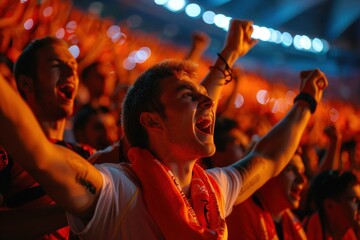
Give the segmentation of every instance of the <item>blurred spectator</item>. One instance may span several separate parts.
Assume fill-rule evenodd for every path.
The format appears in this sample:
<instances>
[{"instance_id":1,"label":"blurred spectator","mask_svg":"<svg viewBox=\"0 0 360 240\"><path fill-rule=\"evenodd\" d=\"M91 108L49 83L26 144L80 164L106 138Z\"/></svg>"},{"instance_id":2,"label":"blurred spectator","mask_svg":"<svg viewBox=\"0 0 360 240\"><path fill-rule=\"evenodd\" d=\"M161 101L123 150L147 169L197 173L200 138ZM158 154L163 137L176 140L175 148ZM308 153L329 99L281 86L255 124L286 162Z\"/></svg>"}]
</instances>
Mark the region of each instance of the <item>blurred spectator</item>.
<instances>
[{"instance_id":1,"label":"blurred spectator","mask_svg":"<svg viewBox=\"0 0 360 240\"><path fill-rule=\"evenodd\" d=\"M206 167L206 168L221 167L227 166L235 162L243 157L247 153L250 141L247 135L242 132L239 127L237 121L229 118L223 117L218 117L215 122L214 141L216 147L216 151L214 155L210 157L202 159L202 165Z\"/></svg>"},{"instance_id":2,"label":"blurred spectator","mask_svg":"<svg viewBox=\"0 0 360 240\"><path fill-rule=\"evenodd\" d=\"M316 240L331 239L352 240L358 239L355 234L355 229L358 229L360 225L360 185L359 181L354 173L350 171L346 171L342 173L340 171L328 170L317 175L311 183L310 191L316 211L314 214L304 220L304 227L306 230L309 239Z\"/></svg>"},{"instance_id":3,"label":"blurred spectator","mask_svg":"<svg viewBox=\"0 0 360 240\"><path fill-rule=\"evenodd\" d=\"M82 70L80 81L82 85L86 87L87 93L81 93L87 95L79 97L81 102L76 103L79 105L84 105L89 104L94 107L105 106L109 107L111 103L110 102L112 94L113 96L115 85L115 80L114 69L109 62L103 62L97 61Z\"/></svg>"},{"instance_id":4,"label":"blurred spectator","mask_svg":"<svg viewBox=\"0 0 360 240\"><path fill-rule=\"evenodd\" d=\"M16 61L14 73L19 92L36 117L42 130L50 141L57 144L68 148L87 158L95 151L91 148L83 145L73 144L63 141L64 128L67 118L72 114L78 82L77 71L77 63L73 56L69 53L67 43L62 40L50 36L39 39L36 39L27 46ZM0 168L0 189L3 196L3 207L10 209L19 209L23 210L41 206L47 206L55 203L31 175L26 171L6 153L6 149L2 149L0 153L2 160L2 164L7 165ZM69 228L62 225L54 226L57 222L43 221L44 229L58 229L57 231L44 233L44 239L53 238L66 239L69 234ZM38 231L32 232L17 232L18 236L24 236L33 237ZM23 226L25 219L19 218L17 223ZM2 214L1 217L6 220L6 215Z\"/></svg>"},{"instance_id":5,"label":"blurred spectator","mask_svg":"<svg viewBox=\"0 0 360 240\"><path fill-rule=\"evenodd\" d=\"M98 150L103 149L109 146L118 141L118 132L117 127L116 120L110 111L108 107L102 106L94 107L89 105L85 105L75 114L74 119L73 129L76 142L88 145Z\"/></svg>"},{"instance_id":6,"label":"blurred spectator","mask_svg":"<svg viewBox=\"0 0 360 240\"><path fill-rule=\"evenodd\" d=\"M292 211L299 206L301 195L301 191L305 188L306 181L304 165L298 151L293 157L291 161L279 175L271 179L258 190L248 199L236 206L226 220L229 228L229 240L244 240L257 239L261 240L270 239L307 239L304 229L301 227L301 223Z\"/></svg>"}]
</instances>

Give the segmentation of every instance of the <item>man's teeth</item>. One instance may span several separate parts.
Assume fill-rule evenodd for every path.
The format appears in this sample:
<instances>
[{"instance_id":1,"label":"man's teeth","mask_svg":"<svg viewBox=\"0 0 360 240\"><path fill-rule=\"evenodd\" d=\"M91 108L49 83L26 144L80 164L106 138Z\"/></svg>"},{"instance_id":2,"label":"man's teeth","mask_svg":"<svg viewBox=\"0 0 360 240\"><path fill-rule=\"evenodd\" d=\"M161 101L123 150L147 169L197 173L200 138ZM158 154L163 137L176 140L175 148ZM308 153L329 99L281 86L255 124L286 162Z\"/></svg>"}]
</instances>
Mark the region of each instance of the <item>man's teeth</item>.
<instances>
[{"instance_id":1,"label":"man's teeth","mask_svg":"<svg viewBox=\"0 0 360 240\"><path fill-rule=\"evenodd\" d=\"M206 118L202 117L201 119L200 117L196 123L196 127L201 131L206 133L210 133L210 127L212 122L210 118Z\"/></svg>"}]
</instances>

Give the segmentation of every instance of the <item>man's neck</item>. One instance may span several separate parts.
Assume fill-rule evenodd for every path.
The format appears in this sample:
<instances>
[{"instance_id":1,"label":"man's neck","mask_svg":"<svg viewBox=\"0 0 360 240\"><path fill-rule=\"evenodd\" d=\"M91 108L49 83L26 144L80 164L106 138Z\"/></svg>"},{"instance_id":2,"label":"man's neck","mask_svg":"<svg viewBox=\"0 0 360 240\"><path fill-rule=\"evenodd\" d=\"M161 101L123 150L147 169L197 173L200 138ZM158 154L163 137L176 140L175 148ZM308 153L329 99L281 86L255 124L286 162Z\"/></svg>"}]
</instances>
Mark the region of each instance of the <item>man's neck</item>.
<instances>
[{"instance_id":1,"label":"man's neck","mask_svg":"<svg viewBox=\"0 0 360 240\"><path fill-rule=\"evenodd\" d=\"M63 140L64 128L65 130L66 119L61 119L63 120L53 121L40 121L41 128L42 128L46 136L51 139L62 140Z\"/></svg>"},{"instance_id":2,"label":"man's neck","mask_svg":"<svg viewBox=\"0 0 360 240\"><path fill-rule=\"evenodd\" d=\"M189 197L190 183L191 183L192 175L193 168L195 164L195 162L178 162L170 161L172 162L164 161L162 162L168 167L175 177L183 191L185 195L185 196Z\"/></svg>"},{"instance_id":3,"label":"man's neck","mask_svg":"<svg viewBox=\"0 0 360 240\"><path fill-rule=\"evenodd\" d=\"M185 195L188 196L191 181L192 177L192 173L194 166L196 162L196 159L188 160L193 158L192 157L181 152L177 149L172 149L171 146L165 147L166 146L163 142L154 144L156 140L152 141L150 139L150 143L149 151L160 161L169 168L172 173L175 177L177 181L182 189Z\"/></svg>"}]
</instances>

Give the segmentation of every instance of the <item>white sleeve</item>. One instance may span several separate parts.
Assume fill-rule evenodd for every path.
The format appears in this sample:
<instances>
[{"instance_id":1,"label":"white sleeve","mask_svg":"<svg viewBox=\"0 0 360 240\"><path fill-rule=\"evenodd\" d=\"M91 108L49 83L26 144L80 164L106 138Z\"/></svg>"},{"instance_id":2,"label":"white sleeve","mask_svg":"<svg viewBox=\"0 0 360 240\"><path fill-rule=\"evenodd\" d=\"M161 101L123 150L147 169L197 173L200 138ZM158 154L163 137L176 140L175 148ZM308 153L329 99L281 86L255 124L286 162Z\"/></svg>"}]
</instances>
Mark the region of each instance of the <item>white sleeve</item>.
<instances>
[{"instance_id":1,"label":"white sleeve","mask_svg":"<svg viewBox=\"0 0 360 240\"><path fill-rule=\"evenodd\" d=\"M231 212L234 204L240 191L242 184L242 179L240 174L234 167L228 166L226 167L218 168L214 168L206 170L207 173L214 178L214 179L218 184L223 194L224 199L225 203L225 217L227 217Z\"/></svg>"},{"instance_id":2,"label":"white sleeve","mask_svg":"<svg viewBox=\"0 0 360 240\"><path fill-rule=\"evenodd\" d=\"M117 166L111 167L111 164L101 164L99 165L95 165L101 172L103 179L103 184L94 214L90 221L85 224L79 219L69 213L67 213L68 222L73 232L78 235L84 238L99 239L103 238L112 239L112 234L119 231L119 223L122 219L122 214L126 208L131 198L137 191L137 187L134 183L121 169L121 167ZM112 229L112 231L108 231L108 229Z\"/></svg>"}]
</instances>

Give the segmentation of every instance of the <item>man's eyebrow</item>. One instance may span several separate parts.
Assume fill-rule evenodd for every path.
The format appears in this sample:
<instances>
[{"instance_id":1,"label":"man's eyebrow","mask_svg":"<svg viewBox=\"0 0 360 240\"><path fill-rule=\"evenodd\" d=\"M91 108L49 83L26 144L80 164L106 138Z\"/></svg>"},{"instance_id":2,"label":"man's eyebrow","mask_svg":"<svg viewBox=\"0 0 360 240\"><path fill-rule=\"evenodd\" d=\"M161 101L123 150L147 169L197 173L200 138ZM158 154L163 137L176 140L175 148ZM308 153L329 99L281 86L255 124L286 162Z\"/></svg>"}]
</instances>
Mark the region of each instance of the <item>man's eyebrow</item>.
<instances>
[{"instance_id":1,"label":"man's eyebrow","mask_svg":"<svg viewBox=\"0 0 360 240\"><path fill-rule=\"evenodd\" d=\"M195 87L189 84L183 84L181 85L176 88L176 92L179 92L186 89L189 90L194 91L196 90Z\"/></svg>"},{"instance_id":2,"label":"man's eyebrow","mask_svg":"<svg viewBox=\"0 0 360 240\"><path fill-rule=\"evenodd\" d=\"M56 62L54 61L62 63L65 62L60 59L55 57L52 57L46 60L49 62Z\"/></svg>"},{"instance_id":3,"label":"man's eyebrow","mask_svg":"<svg viewBox=\"0 0 360 240\"><path fill-rule=\"evenodd\" d=\"M182 85L176 88L176 92L178 92L182 90L186 89L190 90L194 92L200 92L201 94L208 95L207 91L202 85L196 86L192 84L182 84Z\"/></svg>"},{"instance_id":4,"label":"man's eyebrow","mask_svg":"<svg viewBox=\"0 0 360 240\"><path fill-rule=\"evenodd\" d=\"M68 64L73 65L71 64L69 63L71 62L72 64L72 62L77 66L78 66L78 62L75 60L76 61L68 61L68 62L56 57L52 57L52 58L47 59L47 62L56 62L58 64Z\"/></svg>"}]
</instances>

